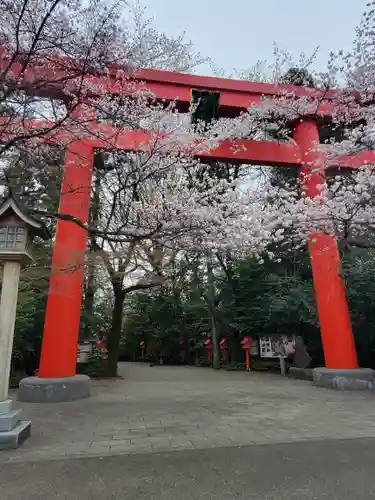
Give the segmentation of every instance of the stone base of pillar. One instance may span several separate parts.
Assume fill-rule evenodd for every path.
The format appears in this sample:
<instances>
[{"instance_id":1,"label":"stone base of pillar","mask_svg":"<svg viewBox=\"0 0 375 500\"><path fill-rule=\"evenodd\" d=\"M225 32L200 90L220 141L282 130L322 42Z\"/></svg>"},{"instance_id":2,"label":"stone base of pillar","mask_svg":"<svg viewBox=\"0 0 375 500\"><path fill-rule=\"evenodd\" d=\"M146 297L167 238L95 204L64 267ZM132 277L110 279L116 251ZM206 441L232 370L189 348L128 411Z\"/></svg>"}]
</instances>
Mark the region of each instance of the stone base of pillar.
<instances>
[{"instance_id":1,"label":"stone base of pillar","mask_svg":"<svg viewBox=\"0 0 375 500\"><path fill-rule=\"evenodd\" d=\"M11 400L8 400L0 402L0 450L11 449L15 449L29 437L31 432L31 421L22 421L21 418L22 410L18 409L18 410L13 409Z\"/></svg>"},{"instance_id":2,"label":"stone base of pillar","mask_svg":"<svg viewBox=\"0 0 375 500\"><path fill-rule=\"evenodd\" d=\"M294 378L296 379L313 381L313 369L293 367L293 366L289 368L288 375L290 378Z\"/></svg>"},{"instance_id":3,"label":"stone base of pillar","mask_svg":"<svg viewBox=\"0 0 375 500\"><path fill-rule=\"evenodd\" d=\"M90 396L91 380L87 375L76 375L72 377L62 378L51 378L29 377L25 378L20 381L18 395L18 400L23 402L44 403L64 402L87 398Z\"/></svg>"},{"instance_id":4,"label":"stone base of pillar","mask_svg":"<svg viewBox=\"0 0 375 500\"><path fill-rule=\"evenodd\" d=\"M347 370L341 369L315 368L313 371L313 382L315 386L329 388L339 390L375 390L375 370L364 368Z\"/></svg>"}]
</instances>

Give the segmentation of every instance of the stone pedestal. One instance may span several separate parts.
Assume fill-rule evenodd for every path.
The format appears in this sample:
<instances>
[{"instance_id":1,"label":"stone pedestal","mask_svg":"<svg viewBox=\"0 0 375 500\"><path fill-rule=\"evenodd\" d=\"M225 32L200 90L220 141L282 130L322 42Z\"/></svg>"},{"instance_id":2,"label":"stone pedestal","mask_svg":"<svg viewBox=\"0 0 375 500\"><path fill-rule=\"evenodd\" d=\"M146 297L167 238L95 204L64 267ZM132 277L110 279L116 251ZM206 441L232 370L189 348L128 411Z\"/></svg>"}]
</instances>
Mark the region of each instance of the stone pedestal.
<instances>
[{"instance_id":1,"label":"stone pedestal","mask_svg":"<svg viewBox=\"0 0 375 500\"><path fill-rule=\"evenodd\" d=\"M11 449L17 448L24 441L30 436L31 428L31 421L22 421L21 418L22 410L18 409L18 410L13 409L11 400L6 400L1 402L0 403L0 450Z\"/></svg>"},{"instance_id":2,"label":"stone pedestal","mask_svg":"<svg viewBox=\"0 0 375 500\"><path fill-rule=\"evenodd\" d=\"M87 375L76 375L72 377L62 378L50 378L30 377L22 379L19 385L18 400L23 402L46 403L63 402L86 398L90 396L91 380Z\"/></svg>"},{"instance_id":3,"label":"stone pedestal","mask_svg":"<svg viewBox=\"0 0 375 500\"><path fill-rule=\"evenodd\" d=\"M329 388L339 390L375 390L375 370L365 368L348 370L341 369L315 368L313 371L313 382L315 386Z\"/></svg>"}]
</instances>

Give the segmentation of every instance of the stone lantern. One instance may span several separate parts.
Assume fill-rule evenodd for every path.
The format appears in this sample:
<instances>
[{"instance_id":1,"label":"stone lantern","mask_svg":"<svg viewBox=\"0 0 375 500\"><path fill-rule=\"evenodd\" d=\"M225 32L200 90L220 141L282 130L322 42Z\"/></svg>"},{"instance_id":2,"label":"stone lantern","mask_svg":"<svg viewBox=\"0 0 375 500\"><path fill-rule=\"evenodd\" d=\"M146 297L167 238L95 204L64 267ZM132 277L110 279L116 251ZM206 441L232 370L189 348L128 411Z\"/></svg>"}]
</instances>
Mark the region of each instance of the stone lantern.
<instances>
[{"instance_id":1,"label":"stone lantern","mask_svg":"<svg viewBox=\"0 0 375 500\"><path fill-rule=\"evenodd\" d=\"M17 262L26 265L33 261L32 252L33 241L35 237L39 237L45 240L50 238L50 234L44 224L29 216L20 207L13 197L9 196L0 206L0 260L4 262L10 261Z\"/></svg>"},{"instance_id":2,"label":"stone lantern","mask_svg":"<svg viewBox=\"0 0 375 500\"><path fill-rule=\"evenodd\" d=\"M29 436L31 423L27 421L21 421L21 410L13 410L12 402L8 397L8 392L13 341L20 273L21 267L32 263L32 244L35 236L45 240L50 238L50 234L44 224L29 216L19 205L11 194L10 194L0 206L0 260L3 265L3 270L0 306L0 449L15 448Z\"/></svg>"}]
</instances>

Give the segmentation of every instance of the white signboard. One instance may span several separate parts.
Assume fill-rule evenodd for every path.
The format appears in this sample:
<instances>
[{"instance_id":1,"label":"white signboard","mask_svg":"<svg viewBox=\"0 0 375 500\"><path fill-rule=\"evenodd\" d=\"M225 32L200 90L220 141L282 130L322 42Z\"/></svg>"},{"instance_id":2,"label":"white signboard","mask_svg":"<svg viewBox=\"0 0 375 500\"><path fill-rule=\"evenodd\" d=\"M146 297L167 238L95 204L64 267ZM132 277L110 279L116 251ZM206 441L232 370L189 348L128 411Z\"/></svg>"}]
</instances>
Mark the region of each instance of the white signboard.
<instances>
[{"instance_id":1,"label":"white signboard","mask_svg":"<svg viewBox=\"0 0 375 500\"><path fill-rule=\"evenodd\" d=\"M268 336L259 337L260 352L260 356L264 358L285 358L294 352L295 348L295 336L272 335Z\"/></svg>"},{"instance_id":2,"label":"white signboard","mask_svg":"<svg viewBox=\"0 0 375 500\"><path fill-rule=\"evenodd\" d=\"M257 340L256 339L252 339L251 348L251 352L249 353L253 356L259 356L259 344Z\"/></svg>"}]
</instances>

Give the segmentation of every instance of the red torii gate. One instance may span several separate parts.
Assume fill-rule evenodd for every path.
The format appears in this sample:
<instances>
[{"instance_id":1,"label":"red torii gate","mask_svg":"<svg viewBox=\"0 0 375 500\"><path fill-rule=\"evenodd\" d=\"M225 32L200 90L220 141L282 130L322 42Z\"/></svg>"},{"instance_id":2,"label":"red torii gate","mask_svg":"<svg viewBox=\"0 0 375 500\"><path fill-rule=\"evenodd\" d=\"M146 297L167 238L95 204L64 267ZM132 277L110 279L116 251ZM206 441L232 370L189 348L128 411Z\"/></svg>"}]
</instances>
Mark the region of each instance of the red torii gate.
<instances>
[{"instance_id":1,"label":"red torii gate","mask_svg":"<svg viewBox=\"0 0 375 500\"><path fill-rule=\"evenodd\" d=\"M70 221L58 220L54 250L39 372L41 378L67 378L75 375L82 292L84 258L86 247L86 230ZM139 83L139 88L149 89L159 101L176 101L179 110L188 112L190 104L192 89L220 92L219 116L234 117L254 104L259 104L263 96L277 96L285 92L293 93L297 96L321 97L321 104L316 113L322 118L330 116L337 92L323 93L285 85L281 86L152 70L142 70L135 75L135 81ZM327 235L312 235L309 245L317 305L326 366L333 369L357 369L358 365L350 318L343 284L339 274L340 260L335 238ZM272 142L243 140L224 142L216 149L201 155L205 159L232 161L238 163L279 166L293 166L298 168L305 182L308 196L315 197L327 167L355 168L375 160L372 152L328 162L317 148L319 142L318 125L311 116L294 127L295 144L283 144ZM136 151L147 142L147 136L140 132L121 132L107 125L96 124L94 117L91 123L92 137L71 138L68 131L58 132L46 140L66 142L67 146L59 212L70 215L84 223L88 223L92 172L95 149ZM40 65L29 68L22 75L31 85L42 76L46 83L38 86L38 94L66 100L66 95L59 86L58 72L63 70ZM92 74L83 75L90 81L91 89L96 85L105 85L106 93L118 93L115 67L110 73L110 78ZM20 67L17 62L12 67L15 79ZM0 72L5 65L0 49ZM39 122L33 122L28 127L40 126ZM11 127L4 135L12 136Z\"/></svg>"}]
</instances>

